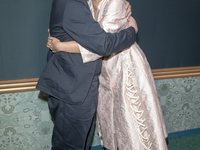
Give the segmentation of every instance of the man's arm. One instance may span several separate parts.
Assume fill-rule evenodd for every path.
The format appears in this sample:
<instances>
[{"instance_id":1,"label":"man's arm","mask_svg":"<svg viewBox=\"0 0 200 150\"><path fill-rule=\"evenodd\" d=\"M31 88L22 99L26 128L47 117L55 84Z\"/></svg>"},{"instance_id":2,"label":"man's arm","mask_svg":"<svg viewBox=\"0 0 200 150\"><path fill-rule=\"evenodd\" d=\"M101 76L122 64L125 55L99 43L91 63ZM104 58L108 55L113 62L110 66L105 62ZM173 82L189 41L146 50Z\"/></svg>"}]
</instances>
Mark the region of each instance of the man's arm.
<instances>
[{"instance_id":1,"label":"man's arm","mask_svg":"<svg viewBox=\"0 0 200 150\"><path fill-rule=\"evenodd\" d=\"M122 50L129 47L135 42L136 38L135 30L132 26L127 29L123 30L118 33L110 34L112 33L106 33L100 26L93 18L89 9L87 2L84 0L70 0L65 9L63 21L63 27L66 32L77 42L85 48L92 52L96 53L100 55L107 56L111 54Z\"/></svg>"}]
</instances>

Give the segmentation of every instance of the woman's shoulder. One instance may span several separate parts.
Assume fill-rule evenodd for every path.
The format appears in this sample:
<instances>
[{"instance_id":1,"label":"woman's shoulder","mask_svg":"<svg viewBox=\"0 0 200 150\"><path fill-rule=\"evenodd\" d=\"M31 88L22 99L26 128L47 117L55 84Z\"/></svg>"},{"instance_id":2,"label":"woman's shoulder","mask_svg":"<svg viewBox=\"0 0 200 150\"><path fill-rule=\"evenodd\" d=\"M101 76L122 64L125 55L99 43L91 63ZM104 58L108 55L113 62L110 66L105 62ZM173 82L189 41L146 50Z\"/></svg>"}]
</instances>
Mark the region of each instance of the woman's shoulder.
<instances>
[{"instance_id":1,"label":"woman's shoulder","mask_svg":"<svg viewBox=\"0 0 200 150\"><path fill-rule=\"evenodd\" d=\"M112 6L113 7L114 6L114 7L120 7L125 5L125 0L104 0L104 1L106 1L107 4L107 6ZM103 1L103 0L102 0Z\"/></svg>"},{"instance_id":2,"label":"woman's shoulder","mask_svg":"<svg viewBox=\"0 0 200 150\"><path fill-rule=\"evenodd\" d=\"M125 0L105 0L111 3L117 3L115 2L120 3L125 3Z\"/></svg>"}]
</instances>

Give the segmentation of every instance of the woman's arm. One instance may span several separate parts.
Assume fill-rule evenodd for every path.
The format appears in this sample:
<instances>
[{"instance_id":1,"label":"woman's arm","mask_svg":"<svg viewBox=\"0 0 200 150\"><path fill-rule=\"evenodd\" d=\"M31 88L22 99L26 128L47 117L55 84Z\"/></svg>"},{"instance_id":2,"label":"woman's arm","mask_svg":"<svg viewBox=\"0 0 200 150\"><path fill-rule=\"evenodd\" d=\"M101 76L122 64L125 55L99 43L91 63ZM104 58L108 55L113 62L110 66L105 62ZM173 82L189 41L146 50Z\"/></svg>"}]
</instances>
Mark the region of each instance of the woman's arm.
<instances>
[{"instance_id":1,"label":"woman's arm","mask_svg":"<svg viewBox=\"0 0 200 150\"><path fill-rule=\"evenodd\" d=\"M48 40L48 41L46 46L51 49L53 53L56 53L61 51L71 53L81 53L83 61L83 63L85 63L89 62L94 61L102 57L103 57L103 56L93 53L89 51L83 47L75 41L64 42L60 42L60 40L56 38L50 36L50 33L48 28L49 35Z\"/></svg>"},{"instance_id":2,"label":"woman's arm","mask_svg":"<svg viewBox=\"0 0 200 150\"><path fill-rule=\"evenodd\" d=\"M51 37L50 38L49 36L48 41L46 46L51 49L53 53L56 53L61 51L71 53L81 53L83 61L83 63L85 63L89 62L94 61L102 57L102 56L91 52L86 49L80 45L75 41L64 42L60 42L57 38Z\"/></svg>"},{"instance_id":3,"label":"woman's arm","mask_svg":"<svg viewBox=\"0 0 200 150\"><path fill-rule=\"evenodd\" d=\"M75 41L65 42L61 42L56 38L50 36L50 33L49 35L48 41L47 43L47 47L51 49L52 51L52 52L56 53L57 52L62 51L70 53L81 53L82 57L83 57L83 61L84 63L87 62L93 61L98 59L103 56L96 54L95 54L91 52L84 48L76 42ZM127 10L125 12L127 19L130 18L131 14L131 7L129 3L130 2L125 1L125 7L123 7ZM118 17L117 21L119 19ZM49 33L49 30L48 31Z\"/></svg>"},{"instance_id":4,"label":"woman's arm","mask_svg":"<svg viewBox=\"0 0 200 150\"><path fill-rule=\"evenodd\" d=\"M56 53L61 51L71 53L80 53L80 52L77 42L73 41L65 42L59 42L61 41L56 38L50 36L49 35L47 44L46 46L51 49L53 53Z\"/></svg>"}]
</instances>

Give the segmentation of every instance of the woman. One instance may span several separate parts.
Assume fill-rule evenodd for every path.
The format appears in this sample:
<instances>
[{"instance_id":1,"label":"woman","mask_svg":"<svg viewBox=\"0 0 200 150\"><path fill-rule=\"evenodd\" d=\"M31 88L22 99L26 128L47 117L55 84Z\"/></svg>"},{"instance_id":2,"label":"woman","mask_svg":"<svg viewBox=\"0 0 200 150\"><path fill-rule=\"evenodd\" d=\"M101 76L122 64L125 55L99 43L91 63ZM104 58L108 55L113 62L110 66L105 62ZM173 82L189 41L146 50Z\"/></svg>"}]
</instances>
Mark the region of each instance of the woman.
<instances>
[{"instance_id":1,"label":"woman","mask_svg":"<svg viewBox=\"0 0 200 150\"><path fill-rule=\"evenodd\" d=\"M98 128L103 140L103 146L110 150L116 150L117 146L121 150L167 150L165 139L167 135L162 112L155 85L151 69L145 56L139 46L135 43L129 48L119 53L104 58L102 69L100 76L99 97L97 111ZM96 19L104 30L112 33L117 32L127 27L127 21L125 16L126 12L124 8L125 3L124 0L87 0L94 18ZM88 51L74 42L61 43L57 39L50 37L47 45L54 52L62 51L69 52L81 53L84 63L86 63L97 59L101 57Z\"/></svg>"}]
</instances>

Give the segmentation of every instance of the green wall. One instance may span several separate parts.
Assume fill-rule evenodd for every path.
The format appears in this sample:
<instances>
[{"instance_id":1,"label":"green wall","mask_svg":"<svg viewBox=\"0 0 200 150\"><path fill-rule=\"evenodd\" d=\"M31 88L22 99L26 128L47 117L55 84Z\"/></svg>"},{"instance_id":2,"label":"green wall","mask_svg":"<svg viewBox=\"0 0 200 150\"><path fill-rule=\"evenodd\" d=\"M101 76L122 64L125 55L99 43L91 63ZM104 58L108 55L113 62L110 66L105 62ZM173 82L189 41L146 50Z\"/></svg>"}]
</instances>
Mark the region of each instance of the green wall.
<instances>
[{"instance_id":1,"label":"green wall","mask_svg":"<svg viewBox=\"0 0 200 150\"><path fill-rule=\"evenodd\" d=\"M163 68L181 67L192 66L200 66L200 61L199 57L200 53L200 18L200 0L137 0L130 0L130 4L132 5L132 16L137 20L139 30L138 35L138 42L141 47L146 55L152 69Z\"/></svg>"},{"instance_id":2,"label":"green wall","mask_svg":"<svg viewBox=\"0 0 200 150\"><path fill-rule=\"evenodd\" d=\"M199 57L200 53L200 8L200 1L196 0L170 0L166 1L162 0L129 0L132 6L133 17L135 17L137 21L139 29L138 38L138 43L145 53L151 65L152 69L191 66L196 66L200 65L200 61ZM0 80L22 79L31 78L38 78L46 63L46 54L48 50L46 44L48 35L47 31L48 27L51 5L52 0L0 0Z\"/></svg>"},{"instance_id":3,"label":"green wall","mask_svg":"<svg viewBox=\"0 0 200 150\"><path fill-rule=\"evenodd\" d=\"M47 50L46 45L48 34L47 30L49 25L50 12L52 0L0 0L0 80L22 79L31 78L38 78L40 74L46 63L46 58Z\"/></svg>"}]
</instances>

